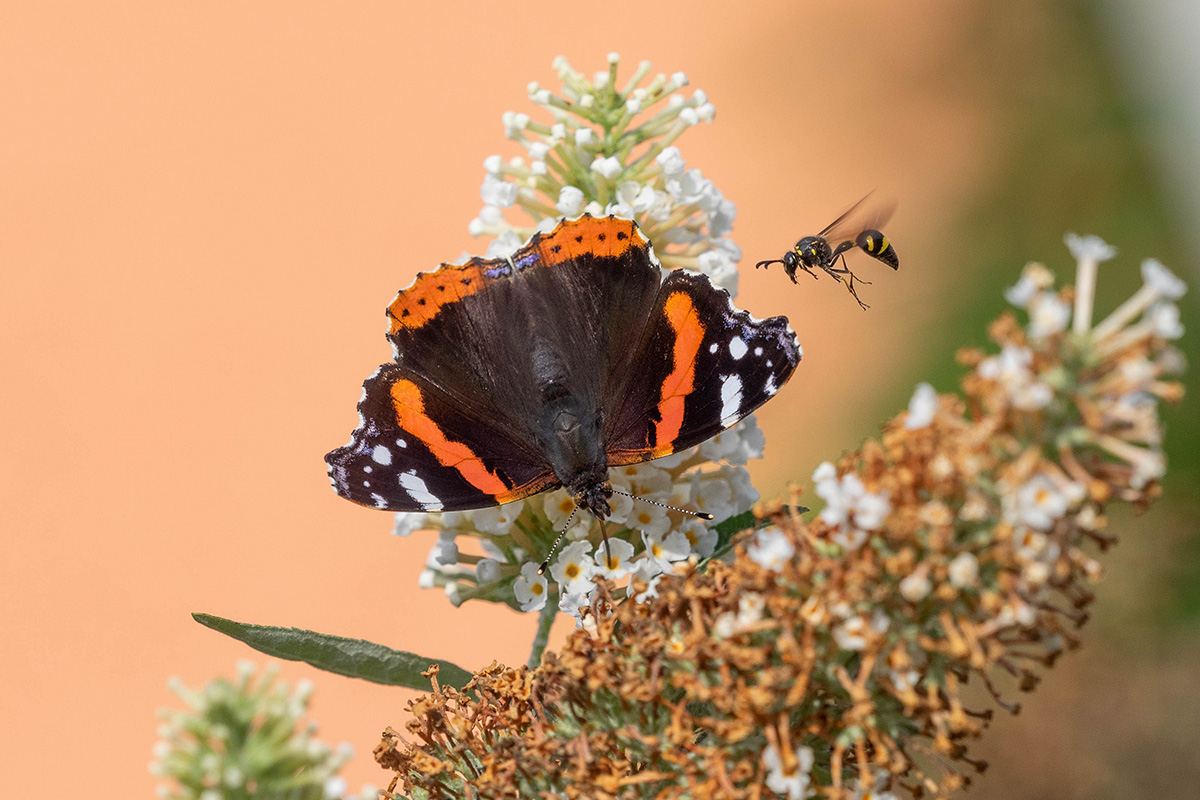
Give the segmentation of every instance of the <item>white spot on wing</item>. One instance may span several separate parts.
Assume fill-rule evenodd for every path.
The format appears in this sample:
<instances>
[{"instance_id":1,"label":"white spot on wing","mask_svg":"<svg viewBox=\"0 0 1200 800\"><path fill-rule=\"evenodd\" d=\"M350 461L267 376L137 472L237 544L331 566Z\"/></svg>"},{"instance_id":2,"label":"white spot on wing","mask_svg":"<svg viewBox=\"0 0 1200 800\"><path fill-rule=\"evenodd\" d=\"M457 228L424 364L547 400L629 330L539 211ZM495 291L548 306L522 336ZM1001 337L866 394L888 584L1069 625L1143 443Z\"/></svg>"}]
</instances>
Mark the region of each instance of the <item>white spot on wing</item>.
<instances>
[{"instance_id":1,"label":"white spot on wing","mask_svg":"<svg viewBox=\"0 0 1200 800\"><path fill-rule=\"evenodd\" d=\"M729 344L729 350L732 357L736 360L740 360L746 353L748 348L744 340L739 337L734 337Z\"/></svg>"},{"instance_id":2,"label":"white spot on wing","mask_svg":"<svg viewBox=\"0 0 1200 800\"><path fill-rule=\"evenodd\" d=\"M721 388L721 399L722 403L721 416L722 424L730 424L738 418L742 400L742 381L738 375L734 374L723 378Z\"/></svg>"},{"instance_id":3,"label":"white spot on wing","mask_svg":"<svg viewBox=\"0 0 1200 800\"><path fill-rule=\"evenodd\" d=\"M374 470L373 469L371 465L364 465L362 470L366 473L370 473Z\"/></svg>"},{"instance_id":4,"label":"white spot on wing","mask_svg":"<svg viewBox=\"0 0 1200 800\"><path fill-rule=\"evenodd\" d=\"M754 352L755 356L762 356L764 351L762 347L760 346L755 348Z\"/></svg>"},{"instance_id":5,"label":"white spot on wing","mask_svg":"<svg viewBox=\"0 0 1200 800\"><path fill-rule=\"evenodd\" d=\"M372 460L381 465L390 465L392 460L392 455L390 450L386 447L382 445L376 445L373 449L371 453Z\"/></svg>"},{"instance_id":6,"label":"white spot on wing","mask_svg":"<svg viewBox=\"0 0 1200 800\"><path fill-rule=\"evenodd\" d=\"M439 511L444 507L439 499L429 491L424 481L419 477L415 469L398 475L400 486L426 511Z\"/></svg>"},{"instance_id":7,"label":"white spot on wing","mask_svg":"<svg viewBox=\"0 0 1200 800\"><path fill-rule=\"evenodd\" d=\"M407 443L403 438L398 438L396 441L397 446L403 448L407 448Z\"/></svg>"},{"instance_id":8,"label":"white spot on wing","mask_svg":"<svg viewBox=\"0 0 1200 800\"><path fill-rule=\"evenodd\" d=\"M387 499L380 495L372 493L371 497L374 502L374 505L378 508L386 508L388 504Z\"/></svg>"},{"instance_id":9,"label":"white spot on wing","mask_svg":"<svg viewBox=\"0 0 1200 800\"><path fill-rule=\"evenodd\" d=\"M719 348L719 344L715 342L710 346L709 351L710 353L715 354Z\"/></svg>"}]
</instances>

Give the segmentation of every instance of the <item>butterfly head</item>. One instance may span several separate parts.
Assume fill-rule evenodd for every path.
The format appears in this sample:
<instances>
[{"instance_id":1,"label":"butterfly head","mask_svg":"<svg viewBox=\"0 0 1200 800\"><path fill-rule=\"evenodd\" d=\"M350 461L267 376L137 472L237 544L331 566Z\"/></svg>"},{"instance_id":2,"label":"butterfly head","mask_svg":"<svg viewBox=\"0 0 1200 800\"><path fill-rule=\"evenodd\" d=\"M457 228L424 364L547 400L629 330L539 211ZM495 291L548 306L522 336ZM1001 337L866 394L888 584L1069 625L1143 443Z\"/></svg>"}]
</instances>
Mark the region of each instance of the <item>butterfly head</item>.
<instances>
[{"instance_id":1,"label":"butterfly head","mask_svg":"<svg viewBox=\"0 0 1200 800\"><path fill-rule=\"evenodd\" d=\"M586 509L600 520L606 519L612 514L609 499L613 494L612 485L606 480L598 480L577 488L572 488L572 496L577 506Z\"/></svg>"}]
</instances>

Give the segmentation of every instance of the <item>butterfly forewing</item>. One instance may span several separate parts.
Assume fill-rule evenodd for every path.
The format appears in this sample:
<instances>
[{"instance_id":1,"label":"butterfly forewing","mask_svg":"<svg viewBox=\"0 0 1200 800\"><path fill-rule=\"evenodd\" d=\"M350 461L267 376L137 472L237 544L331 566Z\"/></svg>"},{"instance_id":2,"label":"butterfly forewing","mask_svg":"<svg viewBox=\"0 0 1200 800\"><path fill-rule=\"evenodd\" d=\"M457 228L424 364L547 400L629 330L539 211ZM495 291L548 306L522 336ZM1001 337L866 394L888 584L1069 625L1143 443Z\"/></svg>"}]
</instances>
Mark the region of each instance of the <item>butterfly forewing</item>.
<instances>
[{"instance_id":1,"label":"butterfly forewing","mask_svg":"<svg viewBox=\"0 0 1200 800\"><path fill-rule=\"evenodd\" d=\"M540 460L494 425L481 421L444 393L398 364L384 365L365 382L359 408L362 423L353 433L350 443L326 455L330 480L338 494L360 504L397 511L432 511L472 509L515 500L558 485L555 476Z\"/></svg>"},{"instance_id":2,"label":"butterfly forewing","mask_svg":"<svg viewBox=\"0 0 1200 800\"><path fill-rule=\"evenodd\" d=\"M801 350L784 317L759 320L733 307L728 294L700 274L682 270L671 273L660 287L650 321L622 391L610 411L611 421L606 431L606 446L610 466L648 460L691 447L734 425L776 393L791 375L801 357Z\"/></svg>"}]
</instances>

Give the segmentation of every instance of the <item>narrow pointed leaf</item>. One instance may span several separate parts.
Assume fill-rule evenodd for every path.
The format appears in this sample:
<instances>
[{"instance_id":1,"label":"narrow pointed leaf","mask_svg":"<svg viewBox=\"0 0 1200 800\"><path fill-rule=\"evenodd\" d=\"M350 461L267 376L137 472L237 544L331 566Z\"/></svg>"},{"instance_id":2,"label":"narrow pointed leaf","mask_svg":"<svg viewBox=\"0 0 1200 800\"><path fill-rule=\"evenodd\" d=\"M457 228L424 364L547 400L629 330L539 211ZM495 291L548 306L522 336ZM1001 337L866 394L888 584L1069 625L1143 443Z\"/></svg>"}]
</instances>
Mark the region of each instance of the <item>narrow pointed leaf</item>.
<instances>
[{"instance_id":1,"label":"narrow pointed leaf","mask_svg":"<svg viewBox=\"0 0 1200 800\"><path fill-rule=\"evenodd\" d=\"M420 674L432 664L439 665L438 679L441 684L461 688L471 679L471 673L447 661L423 657L409 652L396 650L364 640L339 637L301 629L247 624L203 613L193 613L193 618L201 624L236 639L265 654L286 660L302 661L322 670L345 676L359 678L381 684L424 690L430 689L430 681Z\"/></svg>"}]
</instances>

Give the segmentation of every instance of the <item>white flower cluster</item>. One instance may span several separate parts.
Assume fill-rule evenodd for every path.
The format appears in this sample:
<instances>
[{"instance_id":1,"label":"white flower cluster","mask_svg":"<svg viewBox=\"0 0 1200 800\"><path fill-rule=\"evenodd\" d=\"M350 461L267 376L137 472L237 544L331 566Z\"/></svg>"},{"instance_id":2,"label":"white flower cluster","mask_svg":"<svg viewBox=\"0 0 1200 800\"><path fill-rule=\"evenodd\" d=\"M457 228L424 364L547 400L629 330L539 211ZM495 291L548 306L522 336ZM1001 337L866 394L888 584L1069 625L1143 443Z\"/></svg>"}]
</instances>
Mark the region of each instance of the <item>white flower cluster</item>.
<instances>
[{"instance_id":1,"label":"white flower cluster","mask_svg":"<svg viewBox=\"0 0 1200 800\"><path fill-rule=\"evenodd\" d=\"M510 254L536 230L549 231L561 217L612 215L635 220L652 243L664 268L687 267L704 273L734 295L741 250L729 237L737 209L698 168L688 168L674 141L690 127L713 120L714 108L703 91L695 90L688 98L679 91L689 83L685 74L657 75L644 84L652 65L641 61L632 77L619 88L617 82L618 55L609 54L609 68L588 79L559 56L553 63L563 87L558 95L532 82L528 88L529 98L550 114L550 122L539 122L524 114L508 112L502 117L506 135L523 146L527 154L506 160L497 154L486 158L481 197L485 205L468 227L472 235L496 236L486 252L490 258ZM532 219L520 225L505 216L509 208L521 209Z\"/></svg>"},{"instance_id":2,"label":"white flower cluster","mask_svg":"<svg viewBox=\"0 0 1200 800\"><path fill-rule=\"evenodd\" d=\"M826 505L820 514L820 520L835 528L831 540L846 550L855 550L866 542L871 532L880 530L892 507L886 491L877 493L867 492L860 478L851 472L839 478L833 463L824 462L817 467L812 476L815 493L825 501Z\"/></svg>"},{"instance_id":3,"label":"white flower cluster","mask_svg":"<svg viewBox=\"0 0 1200 800\"><path fill-rule=\"evenodd\" d=\"M598 522L589 514L579 511L564 489L496 507L463 512L396 514L394 533L403 536L431 527L439 530L419 582L423 588L441 587L456 606L472 598L505 602L526 612L543 609L555 589L561 610L579 619L594 595L594 577L603 576L619 585L635 574L650 586L636 598L642 601L654 595L657 578L691 557L711 557L719 536L712 526L749 510L759 497L744 466L750 458L761 458L766 440L752 415L696 448L656 460L612 469L609 477L615 492L610 501L612 512L607 521L609 551L598 541ZM545 576L539 573L540 560L561 529L570 543L560 549ZM460 536L477 540L484 555L471 555L459 549ZM707 523L664 506L712 513L715 522Z\"/></svg>"},{"instance_id":4,"label":"white flower cluster","mask_svg":"<svg viewBox=\"0 0 1200 800\"><path fill-rule=\"evenodd\" d=\"M1145 259L1141 266L1143 287L1094 327L1091 320L1097 267L1116 255L1116 250L1097 237L1068 234L1064 240L1077 262L1077 281L1072 332L1096 362L1113 365L1096 384L1096 393L1089 400L1105 414L1106 421L1120 423L1121 435L1095 434L1093 443L1133 467L1131 486L1138 490L1165 473L1157 408L1157 397L1163 376L1182 372L1183 360L1179 351L1169 346L1155 362L1148 359L1140 345L1150 339L1174 341L1184 334L1176 301L1186 293L1187 285L1156 259ZM1064 332L1072 313L1054 287L1054 276L1040 264L1027 266L1020 281L1006 292L1006 299L1029 312L1029 347L1006 345L998 355L983 360L976 369L981 377L1003 384L1013 409L1032 412L1046 408L1054 396L1054 375L1037 373L1034 351L1046 337Z\"/></svg>"}]
</instances>

